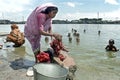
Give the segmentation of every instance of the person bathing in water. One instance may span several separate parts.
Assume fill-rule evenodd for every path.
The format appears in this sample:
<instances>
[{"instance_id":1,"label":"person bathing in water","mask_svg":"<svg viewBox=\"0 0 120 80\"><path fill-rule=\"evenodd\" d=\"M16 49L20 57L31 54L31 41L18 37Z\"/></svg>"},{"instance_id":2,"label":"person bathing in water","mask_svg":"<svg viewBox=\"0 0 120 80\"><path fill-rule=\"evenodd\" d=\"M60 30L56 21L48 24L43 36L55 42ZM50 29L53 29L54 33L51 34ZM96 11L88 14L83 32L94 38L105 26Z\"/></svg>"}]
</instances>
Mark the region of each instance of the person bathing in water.
<instances>
[{"instance_id":1,"label":"person bathing in water","mask_svg":"<svg viewBox=\"0 0 120 80\"><path fill-rule=\"evenodd\" d=\"M62 42L62 36L58 36L58 38L55 38L50 44L51 48L52 46L53 52L53 56L55 61L60 65L68 69L69 71L68 75L67 76L66 80L73 80L74 76L75 78L75 73L77 69L77 67L73 58L64 52L69 52L65 47Z\"/></svg>"},{"instance_id":2,"label":"person bathing in water","mask_svg":"<svg viewBox=\"0 0 120 80\"><path fill-rule=\"evenodd\" d=\"M62 62L65 58L65 56L64 56L59 52L62 50L66 52L68 52L68 50L63 46L62 39L62 35L59 35L58 37L53 40L50 44L50 45L52 48L54 52L54 56L58 57Z\"/></svg>"},{"instance_id":3,"label":"person bathing in water","mask_svg":"<svg viewBox=\"0 0 120 80\"><path fill-rule=\"evenodd\" d=\"M109 43L106 47L106 49L105 47L106 51L119 51L119 49L118 49L113 45L115 44L113 39L111 39L110 38Z\"/></svg>"}]
</instances>

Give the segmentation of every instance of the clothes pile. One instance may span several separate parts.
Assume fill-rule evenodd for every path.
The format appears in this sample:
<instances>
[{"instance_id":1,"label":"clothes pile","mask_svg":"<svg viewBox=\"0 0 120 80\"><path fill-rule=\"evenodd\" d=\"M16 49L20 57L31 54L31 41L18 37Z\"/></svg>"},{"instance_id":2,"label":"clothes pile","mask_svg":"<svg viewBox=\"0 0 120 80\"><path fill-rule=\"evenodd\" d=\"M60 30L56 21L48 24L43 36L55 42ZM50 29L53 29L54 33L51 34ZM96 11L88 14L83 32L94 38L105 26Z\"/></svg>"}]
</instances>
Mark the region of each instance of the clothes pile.
<instances>
[{"instance_id":1,"label":"clothes pile","mask_svg":"<svg viewBox=\"0 0 120 80\"><path fill-rule=\"evenodd\" d=\"M48 53L42 52L40 53L39 53L36 55L38 62L45 62L50 63L50 58Z\"/></svg>"}]
</instances>

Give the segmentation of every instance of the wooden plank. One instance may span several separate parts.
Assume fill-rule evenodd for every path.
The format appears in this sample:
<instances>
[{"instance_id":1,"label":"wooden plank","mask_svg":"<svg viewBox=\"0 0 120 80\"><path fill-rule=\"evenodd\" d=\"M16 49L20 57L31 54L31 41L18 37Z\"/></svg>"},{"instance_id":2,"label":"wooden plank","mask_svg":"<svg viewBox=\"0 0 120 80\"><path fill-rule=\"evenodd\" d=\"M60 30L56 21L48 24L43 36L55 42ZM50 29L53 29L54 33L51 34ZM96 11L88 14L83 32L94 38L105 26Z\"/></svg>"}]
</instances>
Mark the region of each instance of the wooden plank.
<instances>
[{"instance_id":1,"label":"wooden plank","mask_svg":"<svg viewBox=\"0 0 120 80\"><path fill-rule=\"evenodd\" d=\"M61 55L62 53L65 57L64 61L62 61L57 57L53 57L54 60L59 64L64 66L65 67L70 68L68 67L76 65L74 59L69 55L67 55L69 54L63 51L61 51Z\"/></svg>"},{"instance_id":2,"label":"wooden plank","mask_svg":"<svg viewBox=\"0 0 120 80\"><path fill-rule=\"evenodd\" d=\"M62 53L66 58L62 61L57 57L53 57L53 58L57 63L66 68L70 71L69 72L66 78L66 80L73 80L75 76L75 73L77 69L77 67L73 58L69 55L63 51L61 51L61 55Z\"/></svg>"}]
</instances>

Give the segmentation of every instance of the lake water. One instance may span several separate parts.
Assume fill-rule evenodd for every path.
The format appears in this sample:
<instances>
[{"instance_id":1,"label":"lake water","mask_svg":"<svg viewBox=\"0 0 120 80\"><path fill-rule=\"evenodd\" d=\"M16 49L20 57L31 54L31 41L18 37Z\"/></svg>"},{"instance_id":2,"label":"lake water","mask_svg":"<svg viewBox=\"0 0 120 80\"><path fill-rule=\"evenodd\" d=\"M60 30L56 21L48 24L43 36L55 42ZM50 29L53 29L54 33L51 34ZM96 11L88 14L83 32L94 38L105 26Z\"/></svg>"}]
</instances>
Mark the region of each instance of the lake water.
<instances>
[{"instance_id":1,"label":"lake water","mask_svg":"<svg viewBox=\"0 0 120 80\"><path fill-rule=\"evenodd\" d=\"M74 58L76 63L78 67L78 69L76 73L76 80L120 80L120 51L116 52L107 52L106 53L105 48L108 43L109 38L110 39L114 39L115 41L115 45L119 50L120 48L120 25L110 24L53 24L53 32L59 33L63 35L63 41L64 45L68 48L70 52L69 54ZM80 35L80 41L79 45L76 41L76 38L74 37L72 32L72 28L77 30L77 31ZM0 32L9 32L10 30L10 25L0 25ZM43 50L47 48L48 44L44 42L44 37L42 37L42 48ZM71 44L68 40L68 36L67 38L68 33L71 33L72 37L72 41ZM20 23L19 27L22 32L24 31L24 26L23 24L21 25ZM100 30L101 31L100 35L98 35L98 31ZM86 31L86 33L83 32L84 28Z\"/></svg>"}]
</instances>

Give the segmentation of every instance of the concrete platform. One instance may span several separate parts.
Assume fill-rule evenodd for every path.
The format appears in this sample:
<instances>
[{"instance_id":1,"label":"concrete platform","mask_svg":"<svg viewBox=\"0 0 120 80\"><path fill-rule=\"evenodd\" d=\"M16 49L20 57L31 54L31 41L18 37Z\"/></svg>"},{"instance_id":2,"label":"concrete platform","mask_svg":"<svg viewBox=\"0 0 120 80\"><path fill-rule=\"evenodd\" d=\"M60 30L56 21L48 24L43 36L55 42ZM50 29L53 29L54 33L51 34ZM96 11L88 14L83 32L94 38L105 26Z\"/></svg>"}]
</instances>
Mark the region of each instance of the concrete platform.
<instances>
[{"instance_id":1,"label":"concrete platform","mask_svg":"<svg viewBox=\"0 0 120 80\"><path fill-rule=\"evenodd\" d=\"M26 74L27 69L29 66L25 64L25 61L31 62L29 61L24 58L25 52L25 47L23 46L19 48L14 48L0 49L0 80L34 80L33 77L27 77Z\"/></svg>"}]
</instances>

